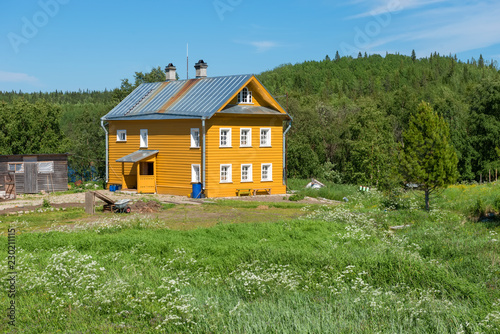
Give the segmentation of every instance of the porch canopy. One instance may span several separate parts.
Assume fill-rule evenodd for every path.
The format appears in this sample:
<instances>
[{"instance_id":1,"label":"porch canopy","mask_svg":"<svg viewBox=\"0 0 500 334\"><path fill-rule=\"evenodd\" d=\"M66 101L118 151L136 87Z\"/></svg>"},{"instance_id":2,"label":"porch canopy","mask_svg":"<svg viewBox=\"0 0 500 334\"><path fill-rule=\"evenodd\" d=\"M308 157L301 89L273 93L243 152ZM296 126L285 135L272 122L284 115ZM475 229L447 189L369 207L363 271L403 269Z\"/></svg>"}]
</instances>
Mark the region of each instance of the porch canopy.
<instances>
[{"instance_id":1,"label":"porch canopy","mask_svg":"<svg viewBox=\"0 0 500 334\"><path fill-rule=\"evenodd\" d=\"M158 151L160 150L139 150L135 152L134 152L116 160L117 162L121 162L134 163L148 158L160 152Z\"/></svg>"}]
</instances>

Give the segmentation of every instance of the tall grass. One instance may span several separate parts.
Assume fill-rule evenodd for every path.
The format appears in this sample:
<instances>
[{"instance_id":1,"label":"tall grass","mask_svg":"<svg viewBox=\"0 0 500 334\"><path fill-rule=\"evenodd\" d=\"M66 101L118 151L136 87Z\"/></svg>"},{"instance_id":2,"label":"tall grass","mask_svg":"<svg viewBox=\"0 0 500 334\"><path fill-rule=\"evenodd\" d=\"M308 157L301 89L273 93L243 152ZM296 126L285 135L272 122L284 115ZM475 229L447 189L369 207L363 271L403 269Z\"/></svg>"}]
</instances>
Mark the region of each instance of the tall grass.
<instances>
[{"instance_id":1,"label":"tall grass","mask_svg":"<svg viewBox=\"0 0 500 334\"><path fill-rule=\"evenodd\" d=\"M326 187L318 189L306 188L304 187L312 180L308 179L288 179L288 188L306 196L317 198L320 197L333 200L342 201L344 197L352 196L358 191L359 187L351 185L340 184L336 184L329 182L325 183Z\"/></svg>"},{"instance_id":2,"label":"tall grass","mask_svg":"<svg viewBox=\"0 0 500 334\"><path fill-rule=\"evenodd\" d=\"M18 234L18 330L25 332L89 331L94 332L266 332L352 332L361 333L384 332L494 332L500 330L499 226L468 221L467 203L481 202L494 208L498 194L494 185L447 189L434 203L443 209L425 212L419 208L419 192L400 192L387 197L375 191L367 193L357 191L354 187L333 187L327 192L340 194L349 200L340 207L315 206L303 208L304 218L270 224L223 224L210 229L174 231L161 228L161 222L154 220L121 221L115 217L88 226L84 225L47 233ZM392 234L386 231L393 225L411 226ZM228 201L210 205L225 207L238 204ZM9 329L5 318L0 327L4 332ZM5 293L0 298L3 305L9 302ZM296 203L285 203L283 207L297 208ZM0 269L7 273L6 259ZM5 290L9 287L4 279L2 286Z\"/></svg>"},{"instance_id":3,"label":"tall grass","mask_svg":"<svg viewBox=\"0 0 500 334\"><path fill-rule=\"evenodd\" d=\"M232 332L259 333L267 332L428 333L473 333L477 332L494 333L500 330L499 228L467 221L466 216L455 210L433 210L425 212L414 206L399 210L384 207L384 196L376 192L366 193L352 192L346 204L334 207L324 206L304 207L302 218L274 223L222 224L212 228L181 231L162 229L158 221L148 220L103 222L72 232L27 233L17 236L18 262L17 328L21 332L98 332L120 333L183 332L206 333ZM394 233L388 233L388 225L412 225ZM0 295L1 305L8 303L6 293ZM0 325L1 332L10 330L4 320ZM1 263L1 272L7 273L6 260ZM7 282L2 280L2 289L7 290Z\"/></svg>"}]
</instances>

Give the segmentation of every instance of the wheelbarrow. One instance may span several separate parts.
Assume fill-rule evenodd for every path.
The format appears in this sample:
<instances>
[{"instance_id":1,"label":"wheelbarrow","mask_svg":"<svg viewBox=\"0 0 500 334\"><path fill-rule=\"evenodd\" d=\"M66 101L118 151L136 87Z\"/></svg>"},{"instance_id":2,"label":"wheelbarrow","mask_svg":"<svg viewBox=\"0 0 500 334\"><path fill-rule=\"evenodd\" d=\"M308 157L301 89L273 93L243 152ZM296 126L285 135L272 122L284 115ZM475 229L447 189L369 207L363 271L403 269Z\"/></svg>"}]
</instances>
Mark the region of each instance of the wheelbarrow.
<instances>
[{"instance_id":1,"label":"wheelbarrow","mask_svg":"<svg viewBox=\"0 0 500 334\"><path fill-rule=\"evenodd\" d=\"M123 199L114 203L113 211L115 212L126 213L130 213L131 211L131 209L129 205L128 207L130 200L128 199Z\"/></svg>"},{"instance_id":2,"label":"wheelbarrow","mask_svg":"<svg viewBox=\"0 0 500 334\"><path fill-rule=\"evenodd\" d=\"M94 192L94 193L96 197L97 197L105 202L107 204L104 204L103 209L104 211L108 210L116 213L120 212L121 213L130 213L131 211L129 204L132 201L129 199L123 199L116 202L115 202L106 196L101 193L97 191Z\"/></svg>"}]
</instances>

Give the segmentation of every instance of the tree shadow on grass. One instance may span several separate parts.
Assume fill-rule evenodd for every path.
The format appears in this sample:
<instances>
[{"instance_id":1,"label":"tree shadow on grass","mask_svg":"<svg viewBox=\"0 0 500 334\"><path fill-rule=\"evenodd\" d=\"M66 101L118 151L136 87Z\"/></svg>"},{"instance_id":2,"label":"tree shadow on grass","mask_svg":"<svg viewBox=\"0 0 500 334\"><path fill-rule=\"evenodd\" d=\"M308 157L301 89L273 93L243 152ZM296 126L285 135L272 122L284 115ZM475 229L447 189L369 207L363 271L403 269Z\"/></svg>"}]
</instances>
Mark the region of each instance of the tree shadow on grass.
<instances>
[{"instance_id":1,"label":"tree shadow on grass","mask_svg":"<svg viewBox=\"0 0 500 334\"><path fill-rule=\"evenodd\" d=\"M486 228L490 229L493 228L500 227L500 214L496 213L488 213L478 219L478 223L479 223L483 224Z\"/></svg>"}]
</instances>

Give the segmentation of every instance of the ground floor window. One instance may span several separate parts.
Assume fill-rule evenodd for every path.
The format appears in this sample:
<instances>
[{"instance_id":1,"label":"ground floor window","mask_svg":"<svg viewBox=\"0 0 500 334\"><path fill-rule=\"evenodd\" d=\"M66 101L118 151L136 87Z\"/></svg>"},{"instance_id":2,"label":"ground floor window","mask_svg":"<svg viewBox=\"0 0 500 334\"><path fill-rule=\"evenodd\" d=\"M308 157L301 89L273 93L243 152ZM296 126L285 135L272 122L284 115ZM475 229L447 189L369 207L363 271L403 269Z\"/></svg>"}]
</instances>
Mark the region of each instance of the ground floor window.
<instances>
[{"instance_id":1,"label":"ground floor window","mask_svg":"<svg viewBox=\"0 0 500 334\"><path fill-rule=\"evenodd\" d=\"M195 164L191 165L192 178L192 182L195 183L199 183L201 178L200 177L200 165L198 164Z\"/></svg>"},{"instance_id":2,"label":"ground floor window","mask_svg":"<svg viewBox=\"0 0 500 334\"><path fill-rule=\"evenodd\" d=\"M24 173L24 164L22 163L9 163L8 166L8 171L11 172L20 173Z\"/></svg>"},{"instance_id":3,"label":"ground floor window","mask_svg":"<svg viewBox=\"0 0 500 334\"><path fill-rule=\"evenodd\" d=\"M241 182L252 182L252 164L244 164L242 165L241 166Z\"/></svg>"},{"instance_id":4,"label":"ground floor window","mask_svg":"<svg viewBox=\"0 0 500 334\"><path fill-rule=\"evenodd\" d=\"M220 167L220 182L223 183L228 183L232 182L232 173L231 168L232 170L232 165L226 164L228 165L221 164Z\"/></svg>"},{"instance_id":5,"label":"ground floor window","mask_svg":"<svg viewBox=\"0 0 500 334\"><path fill-rule=\"evenodd\" d=\"M261 181L272 181L272 164L262 164L261 167Z\"/></svg>"}]
</instances>

